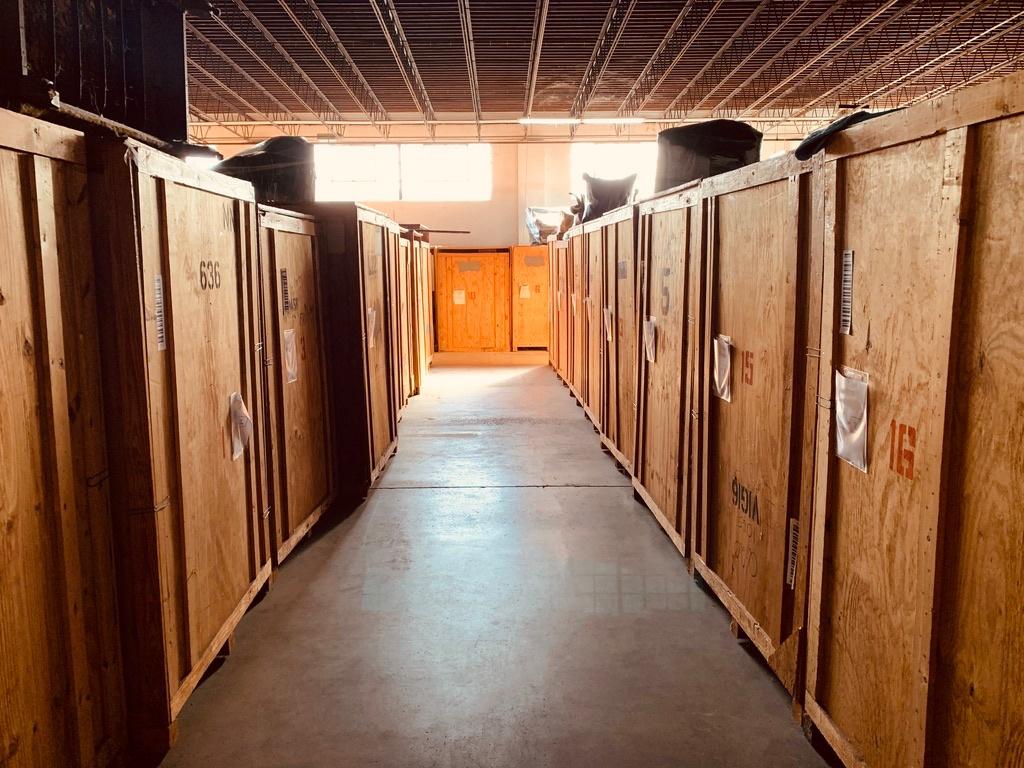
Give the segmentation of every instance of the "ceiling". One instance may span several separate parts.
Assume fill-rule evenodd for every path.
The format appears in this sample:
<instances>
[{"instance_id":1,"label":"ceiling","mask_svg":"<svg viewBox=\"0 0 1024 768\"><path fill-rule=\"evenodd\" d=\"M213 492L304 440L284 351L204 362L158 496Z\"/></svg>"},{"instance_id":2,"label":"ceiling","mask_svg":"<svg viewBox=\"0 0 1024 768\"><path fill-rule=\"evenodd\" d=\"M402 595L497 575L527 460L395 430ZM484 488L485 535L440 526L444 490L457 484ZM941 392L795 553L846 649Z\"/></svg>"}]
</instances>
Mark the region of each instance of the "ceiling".
<instances>
[{"instance_id":1,"label":"ceiling","mask_svg":"<svg viewBox=\"0 0 1024 768\"><path fill-rule=\"evenodd\" d=\"M1007 74L1024 66L1024 0L503 0L213 0L214 13L186 15L191 134L195 141L222 144L251 143L273 135L292 134L327 141L540 141L644 139L666 126L718 116L750 121L772 138L794 139L850 108L881 109L911 104L957 87ZM520 118L575 119L573 124L520 124Z\"/></svg>"}]
</instances>

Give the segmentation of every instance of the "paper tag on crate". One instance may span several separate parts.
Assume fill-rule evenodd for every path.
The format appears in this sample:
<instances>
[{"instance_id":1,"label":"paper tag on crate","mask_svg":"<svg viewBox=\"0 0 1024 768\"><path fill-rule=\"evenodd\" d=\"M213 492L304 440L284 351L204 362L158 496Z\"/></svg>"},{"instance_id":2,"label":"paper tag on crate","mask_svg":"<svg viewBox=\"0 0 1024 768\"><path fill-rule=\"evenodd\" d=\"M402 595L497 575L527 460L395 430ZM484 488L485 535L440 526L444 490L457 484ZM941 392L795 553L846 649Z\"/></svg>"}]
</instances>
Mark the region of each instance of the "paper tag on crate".
<instances>
[{"instance_id":1,"label":"paper tag on crate","mask_svg":"<svg viewBox=\"0 0 1024 768\"><path fill-rule=\"evenodd\" d=\"M530 285L526 284L521 284L519 292L519 299L530 299L532 295L531 289Z\"/></svg>"},{"instance_id":2,"label":"paper tag on crate","mask_svg":"<svg viewBox=\"0 0 1024 768\"><path fill-rule=\"evenodd\" d=\"M229 415L231 427L232 460L237 460L243 455L245 448L251 437L253 429L253 421L239 392L233 392L229 397Z\"/></svg>"},{"instance_id":3,"label":"paper tag on crate","mask_svg":"<svg viewBox=\"0 0 1024 768\"><path fill-rule=\"evenodd\" d=\"M452 301L453 305L466 305L466 291L460 289L458 290L454 290L452 296Z\"/></svg>"},{"instance_id":4,"label":"paper tag on crate","mask_svg":"<svg viewBox=\"0 0 1024 768\"><path fill-rule=\"evenodd\" d=\"M602 312L603 316L606 338L609 343L613 341L613 318L612 311L609 307L604 307Z\"/></svg>"},{"instance_id":5,"label":"paper tag on crate","mask_svg":"<svg viewBox=\"0 0 1024 768\"><path fill-rule=\"evenodd\" d=\"M367 309L367 322L366 326L367 342L367 348L372 349L375 343L376 312L375 308L371 307Z\"/></svg>"},{"instance_id":6,"label":"paper tag on crate","mask_svg":"<svg viewBox=\"0 0 1024 768\"><path fill-rule=\"evenodd\" d=\"M575 316L577 312L577 298L576 293L571 293L571 304L572 314Z\"/></svg>"},{"instance_id":7,"label":"paper tag on crate","mask_svg":"<svg viewBox=\"0 0 1024 768\"><path fill-rule=\"evenodd\" d=\"M656 338L657 334L656 321L656 317L648 317L643 324L643 334L645 355L648 362L655 362L656 356Z\"/></svg>"},{"instance_id":8,"label":"paper tag on crate","mask_svg":"<svg viewBox=\"0 0 1024 768\"><path fill-rule=\"evenodd\" d=\"M835 370L836 455L863 472L867 472L868 385L868 375L863 372L843 368L843 372Z\"/></svg>"},{"instance_id":9,"label":"paper tag on crate","mask_svg":"<svg viewBox=\"0 0 1024 768\"><path fill-rule=\"evenodd\" d=\"M155 314L157 347L158 351L166 351L167 346L166 322L163 281L161 274L154 274L154 308Z\"/></svg>"},{"instance_id":10,"label":"paper tag on crate","mask_svg":"<svg viewBox=\"0 0 1024 768\"><path fill-rule=\"evenodd\" d=\"M712 387L712 393L717 397L727 402L731 402L731 356L733 347L731 337L719 334L714 340L714 347Z\"/></svg>"},{"instance_id":11,"label":"paper tag on crate","mask_svg":"<svg viewBox=\"0 0 1024 768\"><path fill-rule=\"evenodd\" d=\"M296 335L294 329L286 329L283 333L284 359L287 383L292 383L298 380L298 355L296 346Z\"/></svg>"}]
</instances>

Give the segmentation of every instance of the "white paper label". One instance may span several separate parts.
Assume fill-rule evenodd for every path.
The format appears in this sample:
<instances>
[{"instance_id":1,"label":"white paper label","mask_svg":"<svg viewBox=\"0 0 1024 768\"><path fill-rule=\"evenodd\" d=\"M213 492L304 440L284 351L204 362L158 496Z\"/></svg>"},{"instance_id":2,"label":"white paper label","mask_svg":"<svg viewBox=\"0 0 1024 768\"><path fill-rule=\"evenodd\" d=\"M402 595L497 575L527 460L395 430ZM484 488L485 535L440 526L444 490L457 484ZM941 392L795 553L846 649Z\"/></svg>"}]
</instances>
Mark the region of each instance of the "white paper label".
<instances>
[{"instance_id":1,"label":"white paper label","mask_svg":"<svg viewBox=\"0 0 1024 768\"><path fill-rule=\"evenodd\" d=\"M366 330L367 336L367 348L370 349L374 348L375 344L376 311L374 307L372 307L367 309L367 326Z\"/></svg>"},{"instance_id":2,"label":"white paper label","mask_svg":"<svg viewBox=\"0 0 1024 768\"><path fill-rule=\"evenodd\" d=\"M245 448L251 437L253 429L253 423L250 415L241 396L237 391L229 395L229 415L231 427L232 460L237 460L243 455Z\"/></svg>"},{"instance_id":3,"label":"white paper label","mask_svg":"<svg viewBox=\"0 0 1024 768\"><path fill-rule=\"evenodd\" d=\"M294 329L286 329L283 334L284 360L287 384L297 381L298 375L298 356L296 346L296 335Z\"/></svg>"},{"instance_id":4,"label":"white paper label","mask_svg":"<svg viewBox=\"0 0 1024 768\"><path fill-rule=\"evenodd\" d=\"M732 341L730 337L718 334L714 341L713 376L712 391L715 396L727 402L731 402L731 363Z\"/></svg>"},{"instance_id":5,"label":"white paper label","mask_svg":"<svg viewBox=\"0 0 1024 768\"><path fill-rule=\"evenodd\" d=\"M835 371L836 456L863 472L867 473L868 380L867 373L847 369L845 374Z\"/></svg>"},{"instance_id":6,"label":"white paper label","mask_svg":"<svg viewBox=\"0 0 1024 768\"><path fill-rule=\"evenodd\" d=\"M167 348L166 325L164 295L162 275L157 273L154 277L154 302L156 329L157 347L158 351L165 351Z\"/></svg>"},{"instance_id":7,"label":"white paper label","mask_svg":"<svg viewBox=\"0 0 1024 768\"><path fill-rule=\"evenodd\" d=\"M466 305L466 290L454 290L452 300L454 305Z\"/></svg>"},{"instance_id":8,"label":"white paper label","mask_svg":"<svg viewBox=\"0 0 1024 768\"><path fill-rule=\"evenodd\" d=\"M643 324L643 335L645 354L648 362L655 362L656 356L656 317L648 317Z\"/></svg>"},{"instance_id":9,"label":"white paper label","mask_svg":"<svg viewBox=\"0 0 1024 768\"><path fill-rule=\"evenodd\" d=\"M520 286L519 295L519 299L530 299L532 295L530 287L527 283Z\"/></svg>"},{"instance_id":10,"label":"white paper label","mask_svg":"<svg viewBox=\"0 0 1024 768\"><path fill-rule=\"evenodd\" d=\"M613 338L613 317L611 309L607 307L603 307L603 318L606 337L608 342L611 342Z\"/></svg>"}]
</instances>

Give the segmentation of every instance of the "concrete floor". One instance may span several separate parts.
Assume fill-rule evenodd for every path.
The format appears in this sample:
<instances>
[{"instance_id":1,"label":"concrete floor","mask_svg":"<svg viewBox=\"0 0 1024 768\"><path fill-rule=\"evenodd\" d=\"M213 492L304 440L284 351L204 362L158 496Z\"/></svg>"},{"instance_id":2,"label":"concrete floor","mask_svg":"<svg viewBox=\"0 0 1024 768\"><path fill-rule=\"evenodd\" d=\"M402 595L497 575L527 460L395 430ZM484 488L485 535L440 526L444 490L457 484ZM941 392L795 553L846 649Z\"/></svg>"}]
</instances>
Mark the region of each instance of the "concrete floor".
<instances>
[{"instance_id":1,"label":"concrete floor","mask_svg":"<svg viewBox=\"0 0 1024 768\"><path fill-rule=\"evenodd\" d=\"M233 656L196 691L180 716L180 737L163 766L245 767L540 768L544 766L742 768L824 766L792 719L786 692L730 634L728 615L688 577L683 561L600 446L591 426L551 370L544 367L435 368L422 395L412 400L401 426L399 452L366 503L346 520L318 532L285 563L272 592L249 613L238 629Z\"/></svg>"}]
</instances>

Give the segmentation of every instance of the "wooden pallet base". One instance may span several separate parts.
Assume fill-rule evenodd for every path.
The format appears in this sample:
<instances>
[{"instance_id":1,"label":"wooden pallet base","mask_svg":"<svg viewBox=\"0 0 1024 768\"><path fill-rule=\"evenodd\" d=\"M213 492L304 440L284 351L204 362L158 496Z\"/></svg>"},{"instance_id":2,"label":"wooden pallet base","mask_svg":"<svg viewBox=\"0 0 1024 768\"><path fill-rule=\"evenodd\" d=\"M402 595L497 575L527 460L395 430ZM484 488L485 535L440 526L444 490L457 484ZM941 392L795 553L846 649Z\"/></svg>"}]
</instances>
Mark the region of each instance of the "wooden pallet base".
<instances>
[{"instance_id":1,"label":"wooden pallet base","mask_svg":"<svg viewBox=\"0 0 1024 768\"><path fill-rule=\"evenodd\" d=\"M276 560L276 565L280 565L303 539L308 535L312 528L319 520L323 514L334 502L334 498L329 498L320 504L296 529L293 533L278 549Z\"/></svg>"},{"instance_id":2,"label":"wooden pallet base","mask_svg":"<svg viewBox=\"0 0 1024 768\"><path fill-rule=\"evenodd\" d=\"M691 560L696 571L721 602L735 622L738 628L754 645L790 694L795 695L797 672L798 652L801 630L794 631L784 642L776 646L767 633L746 609L727 585L706 563L700 556L694 555Z\"/></svg>"},{"instance_id":3,"label":"wooden pallet base","mask_svg":"<svg viewBox=\"0 0 1024 768\"><path fill-rule=\"evenodd\" d=\"M602 433L600 437L602 444L615 460L623 471L632 478L632 465L621 451L617 447L614 442Z\"/></svg>"},{"instance_id":4,"label":"wooden pallet base","mask_svg":"<svg viewBox=\"0 0 1024 768\"><path fill-rule=\"evenodd\" d=\"M371 472L370 481L371 485L376 482L390 460L397 451L397 437L390 444L384 453L377 465Z\"/></svg>"},{"instance_id":5,"label":"wooden pallet base","mask_svg":"<svg viewBox=\"0 0 1024 768\"><path fill-rule=\"evenodd\" d=\"M804 703L805 711L803 723L805 734L809 740L813 740L813 730L817 731L833 750L846 768L868 768L868 764L863 759L858 752L842 734L840 730L822 708L808 693Z\"/></svg>"},{"instance_id":6,"label":"wooden pallet base","mask_svg":"<svg viewBox=\"0 0 1024 768\"><path fill-rule=\"evenodd\" d=\"M679 533L675 529L650 495L637 478L632 477L632 486L635 492L643 501L683 557L687 557L687 544L684 537Z\"/></svg>"},{"instance_id":7,"label":"wooden pallet base","mask_svg":"<svg viewBox=\"0 0 1024 768\"><path fill-rule=\"evenodd\" d=\"M170 704L171 720L176 719L185 703L192 694L205 673L235 630L242 617L269 579L273 565L268 561L261 569L225 623L193 667L171 699Z\"/></svg>"}]
</instances>

